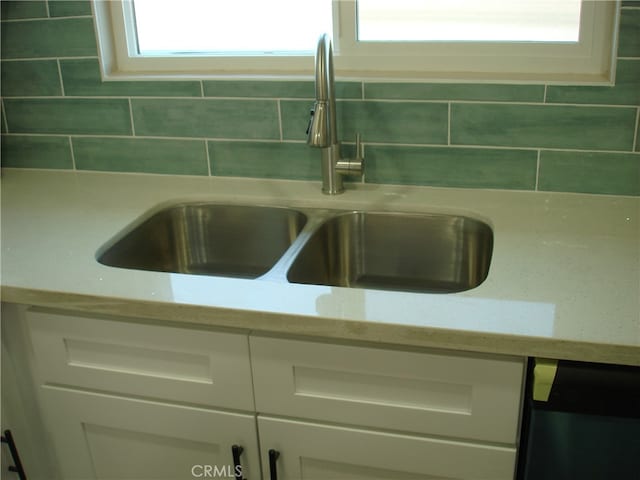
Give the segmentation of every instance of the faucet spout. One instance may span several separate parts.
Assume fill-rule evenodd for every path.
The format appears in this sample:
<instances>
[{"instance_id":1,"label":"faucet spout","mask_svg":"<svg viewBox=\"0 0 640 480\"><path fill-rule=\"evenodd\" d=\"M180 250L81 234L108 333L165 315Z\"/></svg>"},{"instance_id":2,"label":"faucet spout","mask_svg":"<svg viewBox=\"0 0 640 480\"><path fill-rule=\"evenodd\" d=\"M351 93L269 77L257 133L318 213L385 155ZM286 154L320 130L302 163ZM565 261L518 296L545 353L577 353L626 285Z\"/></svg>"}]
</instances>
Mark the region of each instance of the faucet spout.
<instances>
[{"instance_id":1,"label":"faucet spout","mask_svg":"<svg viewBox=\"0 0 640 480\"><path fill-rule=\"evenodd\" d=\"M316 99L318 101L328 101L330 98L331 87L330 82L333 77L332 50L332 43L328 34L324 33L319 38L317 46L315 59Z\"/></svg>"},{"instance_id":2,"label":"faucet spout","mask_svg":"<svg viewBox=\"0 0 640 480\"><path fill-rule=\"evenodd\" d=\"M321 149L322 171L322 192L328 194L338 194L344 191L342 176L348 174L361 174L363 165L359 135L357 137L356 158L348 160L341 158L337 132L335 87L332 43L328 34L324 33L319 38L315 58L315 88L316 98L307 129L307 142L309 146Z\"/></svg>"}]
</instances>

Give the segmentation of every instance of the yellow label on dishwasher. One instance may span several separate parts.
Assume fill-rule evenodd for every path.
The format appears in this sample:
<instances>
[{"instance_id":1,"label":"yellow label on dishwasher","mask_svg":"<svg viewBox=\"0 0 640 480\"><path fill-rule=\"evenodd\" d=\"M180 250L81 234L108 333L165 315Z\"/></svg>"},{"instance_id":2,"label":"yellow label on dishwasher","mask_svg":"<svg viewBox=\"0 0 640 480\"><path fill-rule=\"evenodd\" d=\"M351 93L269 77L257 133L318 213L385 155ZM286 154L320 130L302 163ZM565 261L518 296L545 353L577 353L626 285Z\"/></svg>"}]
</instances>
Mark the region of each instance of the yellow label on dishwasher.
<instances>
[{"instance_id":1,"label":"yellow label on dishwasher","mask_svg":"<svg viewBox=\"0 0 640 480\"><path fill-rule=\"evenodd\" d=\"M533 375L533 400L538 401L548 401L551 390L555 377L557 369L557 360L536 358Z\"/></svg>"}]
</instances>

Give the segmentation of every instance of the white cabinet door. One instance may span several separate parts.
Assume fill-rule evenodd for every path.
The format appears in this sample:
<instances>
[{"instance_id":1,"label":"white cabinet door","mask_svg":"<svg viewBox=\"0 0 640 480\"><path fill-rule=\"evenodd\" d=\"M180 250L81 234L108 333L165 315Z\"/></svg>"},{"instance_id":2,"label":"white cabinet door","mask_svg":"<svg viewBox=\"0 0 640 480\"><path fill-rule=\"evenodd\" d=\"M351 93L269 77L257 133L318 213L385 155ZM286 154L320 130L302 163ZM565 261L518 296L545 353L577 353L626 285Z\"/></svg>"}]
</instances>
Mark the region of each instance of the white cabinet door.
<instances>
[{"instance_id":1,"label":"white cabinet door","mask_svg":"<svg viewBox=\"0 0 640 480\"><path fill-rule=\"evenodd\" d=\"M181 328L100 318L30 309L26 314L41 383L68 386L173 401L250 411L254 410L247 335Z\"/></svg>"},{"instance_id":2,"label":"white cabinet door","mask_svg":"<svg viewBox=\"0 0 640 480\"><path fill-rule=\"evenodd\" d=\"M240 445L244 450L241 457L244 478L251 480L260 478L259 454L254 416L215 411L207 409L173 405L45 386L42 390L43 405L64 480L116 479L121 480L192 480L196 478L207 478L206 473L233 478L232 445Z\"/></svg>"},{"instance_id":3,"label":"white cabinet door","mask_svg":"<svg viewBox=\"0 0 640 480\"><path fill-rule=\"evenodd\" d=\"M515 448L500 447L430 438L293 421L259 416L258 421L264 477L268 478L270 465L268 451L272 449L280 453L276 463L278 480L399 480L436 479L513 480L516 457Z\"/></svg>"},{"instance_id":4,"label":"white cabinet door","mask_svg":"<svg viewBox=\"0 0 640 480\"><path fill-rule=\"evenodd\" d=\"M24 320L24 307L13 304L2 303L0 316L1 322L1 389L1 432L7 429L11 430L26 476L31 480L42 480L56 477L56 466L48 445L37 398L37 387L33 378L28 337ZM1 466L0 477L4 480L18 480L18 474L7 471L7 467L14 464L7 444L1 444Z\"/></svg>"},{"instance_id":5,"label":"white cabinet door","mask_svg":"<svg viewBox=\"0 0 640 480\"><path fill-rule=\"evenodd\" d=\"M252 336L250 340L256 409L259 413L313 419L379 428L512 444L516 442L523 371L523 359L466 356L461 354L391 350Z\"/></svg>"}]
</instances>

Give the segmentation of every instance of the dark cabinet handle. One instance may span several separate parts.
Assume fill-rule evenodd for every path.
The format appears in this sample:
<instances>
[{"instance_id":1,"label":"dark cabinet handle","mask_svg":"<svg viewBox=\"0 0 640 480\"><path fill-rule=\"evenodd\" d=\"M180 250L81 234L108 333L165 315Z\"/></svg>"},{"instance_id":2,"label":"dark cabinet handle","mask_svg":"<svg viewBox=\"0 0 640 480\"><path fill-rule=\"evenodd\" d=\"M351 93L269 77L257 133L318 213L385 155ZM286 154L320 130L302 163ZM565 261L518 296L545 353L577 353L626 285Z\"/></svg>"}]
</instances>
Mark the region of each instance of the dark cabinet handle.
<instances>
[{"instance_id":1,"label":"dark cabinet handle","mask_svg":"<svg viewBox=\"0 0 640 480\"><path fill-rule=\"evenodd\" d=\"M281 453L271 448L268 452L269 458L270 480L277 480L277 465L276 463Z\"/></svg>"},{"instance_id":2,"label":"dark cabinet handle","mask_svg":"<svg viewBox=\"0 0 640 480\"><path fill-rule=\"evenodd\" d=\"M7 444L9 448L14 465L9 466L8 469L9 471L17 473L20 480L27 480L27 478L18 453L16 445L10 430L5 430L3 436L0 437L1 442Z\"/></svg>"},{"instance_id":3,"label":"dark cabinet handle","mask_svg":"<svg viewBox=\"0 0 640 480\"><path fill-rule=\"evenodd\" d=\"M235 480L244 480L243 478L241 461L240 457L244 450L242 446L236 445L232 445L231 449L232 449L233 462L234 466L234 476Z\"/></svg>"}]
</instances>

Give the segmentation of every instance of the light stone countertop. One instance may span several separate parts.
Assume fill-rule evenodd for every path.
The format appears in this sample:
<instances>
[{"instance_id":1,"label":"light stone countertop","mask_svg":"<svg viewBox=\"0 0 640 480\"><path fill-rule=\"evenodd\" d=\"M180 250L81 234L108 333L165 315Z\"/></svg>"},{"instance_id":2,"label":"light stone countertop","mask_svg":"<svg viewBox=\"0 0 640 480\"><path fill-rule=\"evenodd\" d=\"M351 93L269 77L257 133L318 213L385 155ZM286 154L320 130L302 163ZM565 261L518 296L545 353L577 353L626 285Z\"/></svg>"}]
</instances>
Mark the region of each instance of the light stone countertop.
<instances>
[{"instance_id":1,"label":"light stone countertop","mask_svg":"<svg viewBox=\"0 0 640 480\"><path fill-rule=\"evenodd\" d=\"M256 331L412 346L640 365L640 198L614 196L351 184L346 194L330 197L321 194L319 182L9 169L2 169L1 264L2 301L64 309ZM245 204L463 214L486 221L494 230L493 256L488 279L477 288L457 294L423 294L351 288L290 284L277 282L128 270L103 266L95 260L96 251L122 229L157 204L194 200Z\"/></svg>"}]
</instances>

